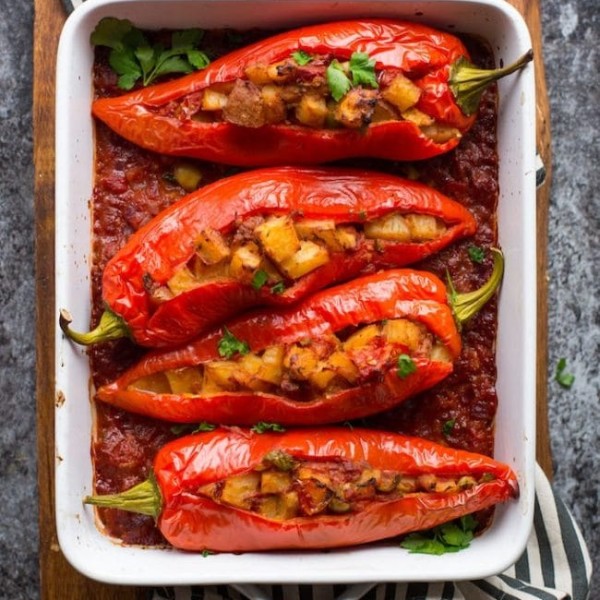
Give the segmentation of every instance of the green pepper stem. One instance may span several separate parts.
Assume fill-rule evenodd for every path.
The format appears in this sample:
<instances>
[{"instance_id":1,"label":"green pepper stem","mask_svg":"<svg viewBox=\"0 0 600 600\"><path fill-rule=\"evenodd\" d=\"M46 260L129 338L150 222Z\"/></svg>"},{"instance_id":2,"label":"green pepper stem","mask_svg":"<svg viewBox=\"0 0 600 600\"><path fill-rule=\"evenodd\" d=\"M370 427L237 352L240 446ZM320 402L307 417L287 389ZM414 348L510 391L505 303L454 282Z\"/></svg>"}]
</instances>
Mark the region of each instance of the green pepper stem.
<instances>
[{"instance_id":1,"label":"green pepper stem","mask_svg":"<svg viewBox=\"0 0 600 600\"><path fill-rule=\"evenodd\" d=\"M478 68L463 57L460 58L452 64L450 73L449 84L458 105L466 116L470 116L476 112L483 92L493 82L522 68L533 59L533 51L531 49L512 64L502 68L490 70Z\"/></svg>"},{"instance_id":2,"label":"green pepper stem","mask_svg":"<svg viewBox=\"0 0 600 600\"><path fill-rule=\"evenodd\" d=\"M499 249L491 248L493 256L493 267L491 275L487 282L481 287L473 292L463 293L457 293L451 280L449 274L447 274L449 293L449 302L459 327L467 321L481 309L494 294L499 287L502 280L504 269L504 258L502 253Z\"/></svg>"},{"instance_id":3,"label":"green pepper stem","mask_svg":"<svg viewBox=\"0 0 600 600\"><path fill-rule=\"evenodd\" d=\"M85 333L77 332L71 329L70 325L72 318L69 312L62 308L60 312L59 322L60 328L67 337L77 343L84 345L90 345L101 342L118 339L128 336L129 332L122 318L113 312L108 310L103 313L97 327L92 331Z\"/></svg>"},{"instance_id":4,"label":"green pepper stem","mask_svg":"<svg viewBox=\"0 0 600 600\"><path fill-rule=\"evenodd\" d=\"M154 476L150 476L147 480L121 493L98 496L88 496L84 498L84 503L107 508L119 509L127 511L151 516L156 520L160 514L162 509L162 497Z\"/></svg>"}]
</instances>

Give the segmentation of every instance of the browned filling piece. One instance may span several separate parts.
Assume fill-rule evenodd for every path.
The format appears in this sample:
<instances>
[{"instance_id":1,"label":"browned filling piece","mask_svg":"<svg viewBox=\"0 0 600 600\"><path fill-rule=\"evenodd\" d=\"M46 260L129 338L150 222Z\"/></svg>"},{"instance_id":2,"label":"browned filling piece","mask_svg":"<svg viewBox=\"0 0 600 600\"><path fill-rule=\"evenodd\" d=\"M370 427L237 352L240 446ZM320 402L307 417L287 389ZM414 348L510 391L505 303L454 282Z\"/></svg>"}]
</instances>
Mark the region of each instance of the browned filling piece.
<instances>
[{"instance_id":1,"label":"browned filling piece","mask_svg":"<svg viewBox=\"0 0 600 600\"><path fill-rule=\"evenodd\" d=\"M430 215L392 213L362 224L339 224L332 220L322 219L318 220L295 218L287 216L252 217L237 225L234 231L225 235L214 229L203 229L196 241L196 252L189 261L178 269L165 285L159 285L146 278L146 287L155 303L160 303L199 286L212 279L224 277L235 279L259 289L265 286L274 293L282 293L288 285L328 262L332 253L354 251L360 243L369 240L376 252L387 242L425 242L441 238L448 229L442 220Z\"/></svg>"},{"instance_id":2,"label":"browned filling piece","mask_svg":"<svg viewBox=\"0 0 600 600\"><path fill-rule=\"evenodd\" d=\"M353 86L337 101L333 98L327 78L327 69L335 59L331 56L313 56L308 64L301 65L292 57L274 64L255 64L245 68L245 77L234 81L214 84L198 93L188 95L181 101L167 105L160 113L206 122L224 121L244 127L257 128L267 125L282 124L298 125L316 129L337 128L360 129L372 124L393 121L409 121L416 124L426 136L440 144L461 135L459 130L439 123L416 107L422 90L401 72L374 72L378 88L362 85ZM347 76L350 72L350 62L336 63Z\"/></svg>"},{"instance_id":3,"label":"browned filling piece","mask_svg":"<svg viewBox=\"0 0 600 600\"><path fill-rule=\"evenodd\" d=\"M281 451L274 451L266 455L262 463L253 470L200 487L196 492L221 504L257 513L269 519L280 520L321 515L338 515L361 511L369 504L376 502L390 502L408 495L423 494L450 494L471 488L479 483L492 480L493 476L486 474L478 478L467 474L447 477L430 474L410 475L390 470L375 469L366 464L359 464L337 458L312 460L308 459L296 459Z\"/></svg>"},{"instance_id":4,"label":"browned filling piece","mask_svg":"<svg viewBox=\"0 0 600 600\"><path fill-rule=\"evenodd\" d=\"M249 352L229 360L217 360L198 366L160 372L133 382L130 388L159 393L194 394L215 394L221 392L252 391L285 395L294 399L307 401L316 396L336 392L369 382L380 380L389 369L397 367L400 356L405 360L421 357L440 362L451 362L451 356L445 346L421 324L407 319L394 319L368 325L354 331L343 341L333 334L316 340L305 340L292 344L271 346L259 352Z\"/></svg>"}]
</instances>

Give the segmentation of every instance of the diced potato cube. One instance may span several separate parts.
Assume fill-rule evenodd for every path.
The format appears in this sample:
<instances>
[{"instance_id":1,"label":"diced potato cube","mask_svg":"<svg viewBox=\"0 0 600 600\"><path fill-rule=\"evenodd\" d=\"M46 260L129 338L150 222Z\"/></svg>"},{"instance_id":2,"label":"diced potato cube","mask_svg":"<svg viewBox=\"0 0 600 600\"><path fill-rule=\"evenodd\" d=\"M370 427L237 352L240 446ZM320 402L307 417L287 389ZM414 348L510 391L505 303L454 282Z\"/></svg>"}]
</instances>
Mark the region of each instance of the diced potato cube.
<instances>
[{"instance_id":1,"label":"diced potato cube","mask_svg":"<svg viewBox=\"0 0 600 600\"><path fill-rule=\"evenodd\" d=\"M433 141L441 144L454 139L462 137L461 132L456 128L450 126L439 124L433 124L433 125L422 127L421 130L423 134Z\"/></svg>"},{"instance_id":2,"label":"diced potato cube","mask_svg":"<svg viewBox=\"0 0 600 600\"><path fill-rule=\"evenodd\" d=\"M285 216L279 217L271 217L259 225L254 231L264 251L275 263L280 264L285 260L294 255L300 248L300 241L296 232L292 219Z\"/></svg>"},{"instance_id":3,"label":"diced potato cube","mask_svg":"<svg viewBox=\"0 0 600 600\"><path fill-rule=\"evenodd\" d=\"M415 241L424 241L436 239L442 236L446 231L446 227L444 223L435 217L430 215L409 214L405 216L405 220L411 232L411 238Z\"/></svg>"},{"instance_id":4,"label":"diced potato cube","mask_svg":"<svg viewBox=\"0 0 600 600\"><path fill-rule=\"evenodd\" d=\"M418 486L417 487L417 482L416 478L412 477L405 476L400 478L399 482L397 483L396 490L401 493L412 493L416 491Z\"/></svg>"},{"instance_id":5,"label":"diced potato cube","mask_svg":"<svg viewBox=\"0 0 600 600\"><path fill-rule=\"evenodd\" d=\"M411 108L401 113L402 118L413 123L419 127L423 127L430 126L434 124L434 119L425 113L415 108Z\"/></svg>"},{"instance_id":6,"label":"diced potato cube","mask_svg":"<svg viewBox=\"0 0 600 600\"><path fill-rule=\"evenodd\" d=\"M334 493L325 485L321 482L315 479L305 479L302 483L299 495L300 506L303 513L310 516L323 512L326 508Z\"/></svg>"},{"instance_id":7,"label":"diced potato cube","mask_svg":"<svg viewBox=\"0 0 600 600\"><path fill-rule=\"evenodd\" d=\"M213 90L211 88L207 88L204 92L202 99L202 103L201 108L205 111L218 111L222 110L227 103L228 99L227 95Z\"/></svg>"},{"instance_id":8,"label":"diced potato cube","mask_svg":"<svg viewBox=\"0 0 600 600\"><path fill-rule=\"evenodd\" d=\"M328 507L333 513L339 514L348 513L351 509L351 504L337 497L333 497L330 501Z\"/></svg>"},{"instance_id":9,"label":"diced potato cube","mask_svg":"<svg viewBox=\"0 0 600 600\"><path fill-rule=\"evenodd\" d=\"M291 256L280 263L281 268L286 275L292 279L297 279L325 264L329 261L329 254L326 248L314 242L303 239L300 243L300 248Z\"/></svg>"},{"instance_id":10,"label":"diced potato cube","mask_svg":"<svg viewBox=\"0 0 600 600\"><path fill-rule=\"evenodd\" d=\"M308 466L302 466L298 468L296 476L300 481L309 480L313 480L317 481L326 486L331 486L332 484L330 477L328 475Z\"/></svg>"},{"instance_id":11,"label":"diced potato cube","mask_svg":"<svg viewBox=\"0 0 600 600\"><path fill-rule=\"evenodd\" d=\"M377 104L377 91L368 89L358 88L352 88L340 101L335 112L335 120L346 127L356 129L366 126L370 124Z\"/></svg>"},{"instance_id":12,"label":"diced potato cube","mask_svg":"<svg viewBox=\"0 0 600 600\"><path fill-rule=\"evenodd\" d=\"M336 351L329 356L328 361L330 367L335 370L337 375L345 379L351 384L355 383L358 378L359 374L358 370L352 361L344 351Z\"/></svg>"},{"instance_id":13,"label":"diced potato cube","mask_svg":"<svg viewBox=\"0 0 600 600\"><path fill-rule=\"evenodd\" d=\"M279 88L273 85L266 85L261 89L261 93L263 101L263 110L266 123L271 124L279 123L285 120L286 116L286 107Z\"/></svg>"},{"instance_id":14,"label":"diced potato cube","mask_svg":"<svg viewBox=\"0 0 600 600\"><path fill-rule=\"evenodd\" d=\"M305 239L313 239L320 233L324 231L333 232L335 229L335 221L331 219L301 219L294 222L294 225L300 238Z\"/></svg>"},{"instance_id":15,"label":"diced potato cube","mask_svg":"<svg viewBox=\"0 0 600 600\"><path fill-rule=\"evenodd\" d=\"M292 484L292 478L290 473L281 471L266 471L261 474L261 493L268 494L278 494L286 492Z\"/></svg>"},{"instance_id":16,"label":"diced potato cube","mask_svg":"<svg viewBox=\"0 0 600 600\"><path fill-rule=\"evenodd\" d=\"M291 85L286 85L281 87L280 91L282 99L286 104L294 104L300 101L303 95L303 89L298 85L293 84Z\"/></svg>"},{"instance_id":17,"label":"diced potato cube","mask_svg":"<svg viewBox=\"0 0 600 600\"><path fill-rule=\"evenodd\" d=\"M371 483L375 484L381 477L381 469L375 469L367 468L362 471L357 481L357 485L362 485L367 483Z\"/></svg>"},{"instance_id":18,"label":"diced potato cube","mask_svg":"<svg viewBox=\"0 0 600 600\"><path fill-rule=\"evenodd\" d=\"M258 505L258 513L265 518L280 521L285 520L287 518L287 513L286 506L281 497L277 495L272 495L261 498Z\"/></svg>"},{"instance_id":19,"label":"diced potato cube","mask_svg":"<svg viewBox=\"0 0 600 600\"><path fill-rule=\"evenodd\" d=\"M167 282L168 287L175 297L197 287L201 284L195 277L188 267L184 265L176 271L172 277Z\"/></svg>"},{"instance_id":20,"label":"diced potato cube","mask_svg":"<svg viewBox=\"0 0 600 600\"><path fill-rule=\"evenodd\" d=\"M442 344L438 342L433 345L430 352L429 359L436 362L452 362L452 356L447 348Z\"/></svg>"},{"instance_id":21,"label":"diced potato cube","mask_svg":"<svg viewBox=\"0 0 600 600\"><path fill-rule=\"evenodd\" d=\"M226 277L230 277L230 267L228 262L224 261L210 265L206 265L198 256L193 265L193 273L197 280L202 283L209 280Z\"/></svg>"},{"instance_id":22,"label":"diced potato cube","mask_svg":"<svg viewBox=\"0 0 600 600\"><path fill-rule=\"evenodd\" d=\"M203 375L199 369L195 367L183 368L164 371L171 389L171 392L175 394L196 393L201 390L203 381Z\"/></svg>"},{"instance_id":23,"label":"diced potato cube","mask_svg":"<svg viewBox=\"0 0 600 600\"><path fill-rule=\"evenodd\" d=\"M411 242L411 236L410 229L404 217L397 213L392 213L364 224L364 232L366 237L372 239L379 239L388 241L403 242Z\"/></svg>"},{"instance_id":24,"label":"diced potato cube","mask_svg":"<svg viewBox=\"0 0 600 600\"><path fill-rule=\"evenodd\" d=\"M250 472L226 478L221 493L220 501L237 507L246 508L250 508L253 497L258 493L261 476L258 472Z\"/></svg>"},{"instance_id":25,"label":"diced potato cube","mask_svg":"<svg viewBox=\"0 0 600 600\"><path fill-rule=\"evenodd\" d=\"M211 228L207 228L200 232L195 242L197 254L206 265L211 265L219 262L229 257L231 253L230 249L223 235L218 231Z\"/></svg>"},{"instance_id":26,"label":"diced potato cube","mask_svg":"<svg viewBox=\"0 0 600 600\"><path fill-rule=\"evenodd\" d=\"M193 192L198 188L203 176L202 171L194 164L187 162L180 162L175 165L173 171L173 175L178 184L187 192Z\"/></svg>"},{"instance_id":27,"label":"diced potato cube","mask_svg":"<svg viewBox=\"0 0 600 600\"><path fill-rule=\"evenodd\" d=\"M339 252L347 250L353 250L357 244L357 233L355 228L351 226L338 226L332 231L329 230L317 232L316 236L323 241L332 252Z\"/></svg>"},{"instance_id":28,"label":"diced potato cube","mask_svg":"<svg viewBox=\"0 0 600 600\"><path fill-rule=\"evenodd\" d=\"M251 281L254 271L260 267L262 258L259 248L255 243L251 242L235 248L232 254L229 268L229 272L232 277L244 281Z\"/></svg>"},{"instance_id":29,"label":"diced potato cube","mask_svg":"<svg viewBox=\"0 0 600 600\"><path fill-rule=\"evenodd\" d=\"M315 386L321 390L325 390L336 376L336 371L320 367L312 373L310 377L310 382Z\"/></svg>"},{"instance_id":30,"label":"diced potato cube","mask_svg":"<svg viewBox=\"0 0 600 600\"><path fill-rule=\"evenodd\" d=\"M434 491L437 483L437 477L432 474L424 474L417 477L417 483L419 488L425 491Z\"/></svg>"},{"instance_id":31,"label":"diced potato cube","mask_svg":"<svg viewBox=\"0 0 600 600\"><path fill-rule=\"evenodd\" d=\"M262 359L262 366L258 372L257 377L264 381L276 385L280 385L283 373L283 364L284 350L283 346L274 346L268 348L263 352Z\"/></svg>"},{"instance_id":32,"label":"diced potato cube","mask_svg":"<svg viewBox=\"0 0 600 600\"><path fill-rule=\"evenodd\" d=\"M288 369L291 377L298 380L308 380L318 365L318 357L312 348L294 345L290 347L285 355L283 363L285 368Z\"/></svg>"},{"instance_id":33,"label":"diced potato cube","mask_svg":"<svg viewBox=\"0 0 600 600\"><path fill-rule=\"evenodd\" d=\"M271 83L271 78L269 74L269 66L260 64L253 64L246 67L245 72L246 77L253 83L257 85L263 85Z\"/></svg>"},{"instance_id":34,"label":"diced potato cube","mask_svg":"<svg viewBox=\"0 0 600 600\"><path fill-rule=\"evenodd\" d=\"M470 476L464 476L460 477L457 483L459 489L469 489L475 486L477 482L476 481L474 477Z\"/></svg>"},{"instance_id":35,"label":"diced potato cube","mask_svg":"<svg viewBox=\"0 0 600 600\"><path fill-rule=\"evenodd\" d=\"M250 353L245 355L237 362L238 368L234 376L236 381L241 387L257 391L265 391L269 386L257 376L263 365L262 359L253 353Z\"/></svg>"},{"instance_id":36,"label":"diced potato cube","mask_svg":"<svg viewBox=\"0 0 600 600\"><path fill-rule=\"evenodd\" d=\"M459 488L456 481L452 479L442 479L438 478L434 488L434 491L438 493L449 493L458 492Z\"/></svg>"},{"instance_id":37,"label":"diced potato cube","mask_svg":"<svg viewBox=\"0 0 600 600\"><path fill-rule=\"evenodd\" d=\"M143 377L136 380L128 386L128 389L135 389L155 393L155 394L170 393L171 389L167 378L163 372L153 374Z\"/></svg>"},{"instance_id":38,"label":"diced potato cube","mask_svg":"<svg viewBox=\"0 0 600 600\"><path fill-rule=\"evenodd\" d=\"M415 105L418 101L422 90L409 79L400 73L394 78L389 86L381 92L382 97L388 102L398 108L401 112L406 110Z\"/></svg>"},{"instance_id":39,"label":"diced potato cube","mask_svg":"<svg viewBox=\"0 0 600 600\"><path fill-rule=\"evenodd\" d=\"M174 296L170 289L167 286L161 285L150 288L148 291L150 298L151 302L155 305L161 304L173 298Z\"/></svg>"},{"instance_id":40,"label":"diced potato cube","mask_svg":"<svg viewBox=\"0 0 600 600\"><path fill-rule=\"evenodd\" d=\"M292 61L287 60L272 64L267 67L267 72L271 82L276 83L284 83L290 79L296 70L296 65Z\"/></svg>"},{"instance_id":41,"label":"diced potato cube","mask_svg":"<svg viewBox=\"0 0 600 600\"><path fill-rule=\"evenodd\" d=\"M360 329L353 334L344 342L343 346L344 350L357 349L365 346L368 344L381 334L380 327L378 324L371 324Z\"/></svg>"},{"instance_id":42,"label":"diced potato cube","mask_svg":"<svg viewBox=\"0 0 600 600\"><path fill-rule=\"evenodd\" d=\"M398 120L399 116L391 105L383 101L378 100L372 118L371 122L376 123L385 122L393 120Z\"/></svg>"},{"instance_id":43,"label":"diced potato cube","mask_svg":"<svg viewBox=\"0 0 600 600\"><path fill-rule=\"evenodd\" d=\"M387 493L391 492L396 489L398 483L400 478L398 474L389 471L385 471L380 473L380 475L376 482L376 489L380 492Z\"/></svg>"},{"instance_id":44,"label":"diced potato cube","mask_svg":"<svg viewBox=\"0 0 600 600\"><path fill-rule=\"evenodd\" d=\"M296 117L299 122L309 127L320 128L324 127L328 111L325 98L316 94L306 93L301 99L296 109Z\"/></svg>"},{"instance_id":45,"label":"diced potato cube","mask_svg":"<svg viewBox=\"0 0 600 600\"><path fill-rule=\"evenodd\" d=\"M393 319L386 322L383 328L383 334L390 344L396 344L404 346L412 351L416 351L420 344L424 333L422 326L407 319Z\"/></svg>"},{"instance_id":46,"label":"diced potato cube","mask_svg":"<svg viewBox=\"0 0 600 600\"><path fill-rule=\"evenodd\" d=\"M236 389L236 381L235 376L239 368L237 362L231 361L212 361L204 365L204 376L202 389L203 393L213 393L223 391L232 391Z\"/></svg>"}]
</instances>

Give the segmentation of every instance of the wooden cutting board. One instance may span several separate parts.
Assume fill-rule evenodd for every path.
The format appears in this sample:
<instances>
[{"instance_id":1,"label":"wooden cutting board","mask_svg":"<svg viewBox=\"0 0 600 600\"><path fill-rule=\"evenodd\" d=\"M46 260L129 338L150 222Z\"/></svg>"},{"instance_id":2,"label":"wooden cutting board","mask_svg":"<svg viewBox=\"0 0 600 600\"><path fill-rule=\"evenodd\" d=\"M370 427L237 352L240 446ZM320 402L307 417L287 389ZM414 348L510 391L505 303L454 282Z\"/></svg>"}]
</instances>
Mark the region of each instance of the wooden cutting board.
<instances>
[{"instance_id":1,"label":"wooden cutting board","mask_svg":"<svg viewBox=\"0 0 600 600\"><path fill-rule=\"evenodd\" d=\"M54 339L57 316L54 312L54 105L56 50L65 14L60 0L35 0L34 49L34 88L33 92L36 240L37 324L37 417L41 598L45 600L129 600L146 598L147 592L144 588L112 586L95 582L76 572L64 559L57 542L54 508L54 394ZM538 191L537 204L538 226L538 304L537 415L538 421L537 460L550 477L552 469L548 429L546 377L547 355L547 293L546 254L549 192L551 169L549 110L542 59L539 0L510 0L512 4L524 15L532 36L535 55L538 121L537 125L538 147L547 171L546 181Z\"/></svg>"}]
</instances>

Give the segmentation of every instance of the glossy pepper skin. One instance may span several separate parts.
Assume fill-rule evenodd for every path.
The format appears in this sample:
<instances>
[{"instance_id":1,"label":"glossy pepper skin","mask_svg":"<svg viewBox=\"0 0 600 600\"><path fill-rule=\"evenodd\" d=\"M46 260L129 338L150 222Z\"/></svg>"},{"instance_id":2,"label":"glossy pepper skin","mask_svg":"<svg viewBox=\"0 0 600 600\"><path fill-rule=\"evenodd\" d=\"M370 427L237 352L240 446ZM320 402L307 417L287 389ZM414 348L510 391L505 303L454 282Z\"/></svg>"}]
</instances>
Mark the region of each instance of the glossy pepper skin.
<instances>
[{"instance_id":1,"label":"glossy pepper skin","mask_svg":"<svg viewBox=\"0 0 600 600\"><path fill-rule=\"evenodd\" d=\"M220 359L218 343L224 334L224 329L218 328L187 345L171 351L150 353L114 382L99 388L96 398L128 411L167 421L193 423L204 421L225 424L252 425L260 421L274 422L289 425L312 425L345 421L383 412L399 404L407 398L433 386L451 373L452 361L435 361L423 356L414 356L416 371L400 378L395 367L382 374L380 379L333 393L325 393L303 402L283 395L263 392L248 391L190 394L156 393L129 387L134 381L161 371L196 366L206 362ZM278 311L272 310L257 312L229 322L226 327L238 340L247 341L250 351L257 352L273 345L296 343L308 338L316 339L354 326L396 318L408 318L422 324L440 340L454 360L460 354L461 342L443 283L433 274L411 270L391 270L358 279L313 295L295 307Z\"/></svg>"},{"instance_id":2,"label":"glossy pepper skin","mask_svg":"<svg viewBox=\"0 0 600 600\"><path fill-rule=\"evenodd\" d=\"M359 545L426 529L518 496L517 478L509 467L486 456L444 447L425 440L378 431L342 428L288 431L282 434L255 434L242 430L217 429L213 432L180 438L162 448L156 456L153 471L161 498L157 525L169 543L178 548L194 551L210 550L222 552L232 552L295 549L319 549ZM412 476L431 474L449 477L467 474L479 478L485 474L493 476L469 489L451 493L410 494L397 500L370 503L362 511L341 515L323 515L276 521L245 510L223 505L194 493L200 486L253 469L272 451L282 451L297 459L350 460L356 463L364 462L376 469L389 469Z\"/></svg>"},{"instance_id":3,"label":"glossy pepper skin","mask_svg":"<svg viewBox=\"0 0 600 600\"><path fill-rule=\"evenodd\" d=\"M438 192L419 183L380 173L345 169L273 168L247 172L217 181L187 196L161 213L129 239L127 243L108 263L103 274L103 299L107 307L124 321L133 340L140 345L152 347L175 346L191 339L242 310L261 305L280 306L292 304L321 288L381 268L404 266L438 251L456 239L473 234L476 228L475 220L466 208ZM419 243L383 242L376 248L372 240L362 240L355 250L331 253L329 262L289 284L283 293L274 293L268 285L256 290L251 285L232 278L213 279L154 307L147 285L148 278L158 284L165 284L177 269L194 255L199 233L208 227L226 234L234 229L236 222L255 216L299 214L308 219L331 219L339 223L361 223L395 211L433 215L446 223L447 231L438 239Z\"/></svg>"},{"instance_id":4,"label":"glossy pepper skin","mask_svg":"<svg viewBox=\"0 0 600 600\"><path fill-rule=\"evenodd\" d=\"M410 78L423 91L416 107L440 123L466 132L474 122L475 115L465 116L457 103L450 86L451 66L461 58L469 60L468 52L460 40L453 35L418 24L392 20L375 19L340 22L304 27L269 38L223 56L201 71L174 81L135 91L119 97L96 100L92 106L93 114L120 135L136 144L159 153L188 156L210 161L243 166L260 166L284 164L313 164L357 156L368 156L394 160L415 160L429 158L451 150L459 143L460 137L439 144L426 137L411 121L390 121L371 125L360 131L337 129L322 130L286 124L268 125L256 130L221 122L204 123L192 119L156 114L162 109L186 96L197 93L214 84L243 78L246 67L253 64L272 64L290 57L293 52L301 50L310 54L332 55L342 62L348 60L353 52L366 53L376 61L375 70L386 75L401 72Z\"/></svg>"}]
</instances>

